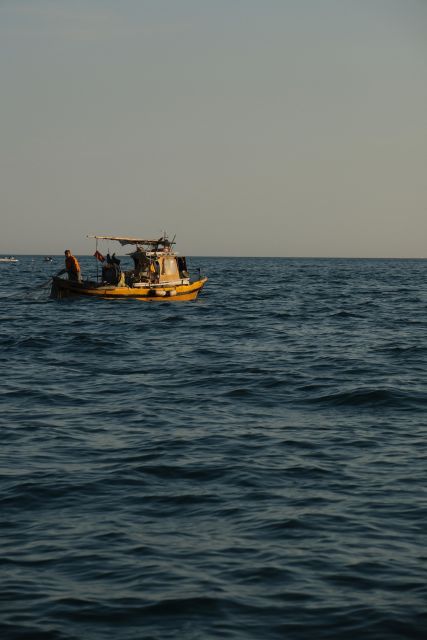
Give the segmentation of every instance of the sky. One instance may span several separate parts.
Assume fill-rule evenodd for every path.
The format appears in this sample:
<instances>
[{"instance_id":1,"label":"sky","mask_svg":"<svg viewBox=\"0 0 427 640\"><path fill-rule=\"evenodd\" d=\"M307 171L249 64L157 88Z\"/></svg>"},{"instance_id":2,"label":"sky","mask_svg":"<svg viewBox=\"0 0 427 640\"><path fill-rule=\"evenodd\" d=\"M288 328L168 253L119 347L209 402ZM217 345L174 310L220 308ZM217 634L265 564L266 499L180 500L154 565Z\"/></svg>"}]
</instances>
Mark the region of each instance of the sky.
<instances>
[{"instance_id":1,"label":"sky","mask_svg":"<svg viewBox=\"0 0 427 640\"><path fill-rule=\"evenodd\" d=\"M165 229L182 253L202 256L427 257L427 0L0 0L0 254L59 254L69 247L78 255L94 252L87 234L158 237Z\"/></svg>"}]
</instances>

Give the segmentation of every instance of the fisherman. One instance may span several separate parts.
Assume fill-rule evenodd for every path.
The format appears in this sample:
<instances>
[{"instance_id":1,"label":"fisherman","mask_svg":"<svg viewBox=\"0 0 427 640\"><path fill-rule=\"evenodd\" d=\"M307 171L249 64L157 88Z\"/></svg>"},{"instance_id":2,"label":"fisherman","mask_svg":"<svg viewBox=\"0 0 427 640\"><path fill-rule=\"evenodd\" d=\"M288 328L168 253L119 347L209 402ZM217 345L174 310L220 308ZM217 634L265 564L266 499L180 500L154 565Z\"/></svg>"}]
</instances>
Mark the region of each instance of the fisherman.
<instances>
[{"instance_id":1,"label":"fisherman","mask_svg":"<svg viewBox=\"0 0 427 640\"><path fill-rule=\"evenodd\" d=\"M106 260L106 264L102 268L102 280L110 284L115 284L117 285L120 281L121 277L120 260L115 256L115 252L111 257L108 252Z\"/></svg>"},{"instance_id":2,"label":"fisherman","mask_svg":"<svg viewBox=\"0 0 427 640\"><path fill-rule=\"evenodd\" d=\"M65 269L59 271L56 275L58 276L67 273L68 275L68 279L74 281L81 282L81 271L79 263L77 259L72 254L68 248L65 252Z\"/></svg>"}]
</instances>

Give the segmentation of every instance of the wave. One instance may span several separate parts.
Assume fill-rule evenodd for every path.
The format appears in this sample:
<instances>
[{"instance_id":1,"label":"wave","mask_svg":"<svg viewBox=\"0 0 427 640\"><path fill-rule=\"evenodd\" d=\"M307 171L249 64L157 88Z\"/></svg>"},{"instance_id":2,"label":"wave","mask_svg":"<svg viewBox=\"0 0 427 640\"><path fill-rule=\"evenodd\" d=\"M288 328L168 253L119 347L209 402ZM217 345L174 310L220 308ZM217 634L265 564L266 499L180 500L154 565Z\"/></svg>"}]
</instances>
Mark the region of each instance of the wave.
<instances>
[{"instance_id":1,"label":"wave","mask_svg":"<svg viewBox=\"0 0 427 640\"><path fill-rule=\"evenodd\" d=\"M413 391L409 392L402 391L398 389L384 388L358 388L349 390L318 396L307 401L314 404L328 405L333 406L364 407L368 408L372 407L408 408L423 408L427 403L427 393Z\"/></svg>"}]
</instances>

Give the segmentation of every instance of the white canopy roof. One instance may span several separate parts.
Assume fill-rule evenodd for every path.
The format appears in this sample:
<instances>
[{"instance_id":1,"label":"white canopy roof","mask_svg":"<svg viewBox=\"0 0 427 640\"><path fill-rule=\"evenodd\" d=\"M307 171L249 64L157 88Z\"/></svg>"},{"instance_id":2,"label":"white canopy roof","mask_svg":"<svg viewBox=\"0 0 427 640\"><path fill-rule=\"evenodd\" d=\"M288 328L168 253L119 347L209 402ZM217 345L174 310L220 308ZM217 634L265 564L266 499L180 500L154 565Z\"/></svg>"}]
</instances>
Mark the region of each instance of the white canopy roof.
<instances>
[{"instance_id":1,"label":"white canopy roof","mask_svg":"<svg viewBox=\"0 0 427 640\"><path fill-rule=\"evenodd\" d=\"M163 237L155 240L149 239L143 239L126 237L116 236L89 235L86 237L97 239L117 241L122 245L130 244L133 245L153 245L153 246L166 243L173 244L167 240L168 239Z\"/></svg>"}]
</instances>

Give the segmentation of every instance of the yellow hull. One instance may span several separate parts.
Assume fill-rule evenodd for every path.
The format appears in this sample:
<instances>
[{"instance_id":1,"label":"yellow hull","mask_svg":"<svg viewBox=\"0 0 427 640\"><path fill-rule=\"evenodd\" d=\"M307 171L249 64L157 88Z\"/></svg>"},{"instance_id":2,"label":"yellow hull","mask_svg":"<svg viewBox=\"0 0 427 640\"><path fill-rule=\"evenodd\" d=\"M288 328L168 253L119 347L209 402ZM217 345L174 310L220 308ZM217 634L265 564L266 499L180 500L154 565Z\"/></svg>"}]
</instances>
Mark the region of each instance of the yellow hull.
<instances>
[{"instance_id":1,"label":"yellow hull","mask_svg":"<svg viewBox=\"0 0 427 640\"><path fill-rule=\"evenodd\" d=\"M69 297L83 296L99 298L128 299L136 299L146 301L188 301L195 300L206 282L206 277L189 284L169 285L156 285L140 287L119 286L100 284L85 282L80 283L56 277L52 277L52 284L51 297L58 299Z\"/></svg>"}]
</instances>

